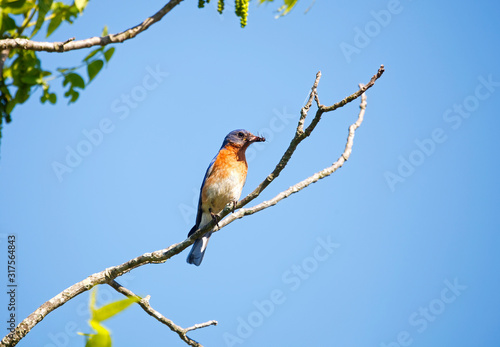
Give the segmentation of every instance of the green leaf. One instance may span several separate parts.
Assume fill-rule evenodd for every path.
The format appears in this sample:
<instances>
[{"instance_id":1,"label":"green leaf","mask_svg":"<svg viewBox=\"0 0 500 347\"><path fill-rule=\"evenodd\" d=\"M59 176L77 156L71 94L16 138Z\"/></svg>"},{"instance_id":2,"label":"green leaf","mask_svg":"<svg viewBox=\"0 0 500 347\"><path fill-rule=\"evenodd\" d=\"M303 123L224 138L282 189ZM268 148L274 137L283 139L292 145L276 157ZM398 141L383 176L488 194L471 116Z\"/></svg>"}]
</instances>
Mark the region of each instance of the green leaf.
<instances>
[{"instance_id":1,"label":"green leaf","mask_svg":"<svg viewBox=\"0 0 500 347\"><path fill-rule=\"evenodd\" d=\"M56 95L53 93L49 93L49 85L45 83L42 85L43 89L43 93L40 99L41 102L44 103L48 100L50 103L55 104L56 100Z\"/></svg>"},{"instance_id":2,"label":"green leaf","mask_svg":"<svg viewBox=\"0 0 500 347\"><path fill-rule=\"evenodd\" d=\"M96 299L97 287L90 293L90 300L89 304L91 313L91 318L89 322L90 326L97 334L91 334L77 333L81 335L88 336L85 347L111 347L111 336L109 331L100 323L103 321L108 319L124 310L133 303L137 302L141 299L138 297L131 297L108 304L100 308L96 308Z\"/></svg>"},{"instance_id":3,"label":"green leaf","mask_svg":"<svg viewBox=\"0 0 500 347\"><path fill-rule=\"evenodd\" d=\"M85 7L87 6L88 0L75 0L75 2L74 3L79 12L82 12Z\"/></svg>"},{"instance_id":4,"label":"green leaf","mask_svg":"<svg viewBox=\"0 0 500 347\"><path fill-rule=\"evenodd\" d=\"M48 25L46 37L48 37L59 27L62 22L63 18L62 19L62 14L58 14L53 17Z\"/></svg>"},{"instance_id":5,"label":"green leaf","mask_svg":"<svg viewBox=\"0 0 500 347\"><path fill-rule=\"evenodd\" d=\"M5 107L5 111L7 114L11 114L13 110L17 103L16 100L13 99L11 100L7 103L6 109ZM8 121L7 122L8 124Z\"/></svg>"},{"instance_id":6,"label":"green leaf","mask_svg":"<svg viewBox=\"0 0 500 347\"><path fill-rule=\"evenodd\" d=\"M132 304L140 301L140 298L134 297L127 297L125 299L108 304L94 311L92 319L97 322L101 322L108 319L124 310Z\"/></svg>"},{"instance_id":7,"label":"green leaf","mask_svg":"<svg viewBox=\"0 0 500 347\"><path fill-rule=\"evenodd\" d=\"M298 0L283 0L283 5L279 7L277 11L278 13L275 18L278 18L287 15L293 8L297 4ZM275 0L259 0L259 4L272 2Z\"/></svg>"},{"instance_id":8,"label":"green leaf","mask_svg":"<svg viewBox=\"0 0 500 347\"><path fill-rule=\"evenodd\" d=\"M48 101L52 104L56 104L57 100L57 97L55 93L50 93L48 97Z\"/></svg>"},{"instance_id":9,"label":"green leaf","mask_svg":"<svg viewBox=\"0 0 500 347\"><path fill-rule=\"evenodd\" d=\"M82 77L78 74L74 73L70 73L66 75L65 74L63 82L63 86L66 86L69 82L70 86L69 88L64 94L64 96L70 98L68 104L75 102L78 98L80 93L73 88L77 88L84 89L85 87L85 82Z\"/></svg>"},{"instance_id":10,"label":"green leaf","mask_svg":"<svg viewBox=\"0 0 500 347\"><path fill-rule=\"evenodd\" d=\"M91 334L90 338L87 341L85 347L110 347L112 346L111 341L111 337L109 331L104 327L97 322L93 320L92 319L89 323L93 329L98 333L96 334Z\"/></svg>"},{"instance_id":11,"label":"green leaf","mask_svg":"<svg viewBox=\"0 0 500 347\"><path fill-rule=\"evenodd\" d=\"M287 15L292 9L296 4L298 0L284 0L284 5L283 5L278 9L278 13L280 13L275 17L277 18Z\"/></svg>"},{"instance_id":12,"label":"green leaf","mask_svg":"<svg viewBox=\"0 0 500 347\"><path fill-rule=\"evenodd\" d=\"M108 34L108 27L106 26L104 26L101 36L107 36Z\"/></svg>"},{"instance_id":13,"label":"green leaf","mask_svg":"<svg viewBox=\"0 0 500 347\"><path fill-rule=\"evenodd\" d=\"M8 32L8 31L17 29L17 27L14 19L9 16L5 13L2 19L2 25L3 27L1 28L3 33Z\"/></svg>"},{"instance_id":14,"label":"green leaf","mask_svg":"<svg viewBox=\"0 0 500 347\"><path fill-rule=\"evenodd\" d=\"M102 68L104 64L102 60L98 59L93 61L87 65L87 69L89 80L89 82L92 81Z\"/></svg>"},{"instance_id":15,"label":"green leaf","mask_svg":"<svg viewBox=\"0 0 500 347\"><path fill-rule=\"evenodd\" d=\"M10 13L16 15L25 14L31 9L35 6L35 2L22 0L24 1L15 1L17 5L9 7L4 4L8 2L3 0L0 6L3 7L5 13ZM23 3L22 5L20 4Z\"/></svg>"},{"instance_id":16,"label":"green leaf","mask_svg":"<svg viewBox=\"0 0 500 347\"><path fill-rule=\"evenodd\" d=\"M76 91L72 89L70 89L71 93L71 98L69 102L70 103L76 102L79 97L79 92Z\"/></svg>"},{"instance_id":17,"label":"green leaf","mask_svg":"<svg viewBox=\"0 0 500 347\"><path fill-rule=\"evenodd\" d=\"M5 8L12 8L16 9L21 8L23 7L26 1L27 0L4 0L1 2L1 6Z\"/></svg>"},{"instance_id":18,"label":"green leaf","mask_svg":"<svg viewBox=\"0 0 500 347\"><path fill-rule=\"evenodd\" d=\"M106 51L105 50L104 55L106 62L110 62L109 61L114 53L116 48L112 47L110 48Z\"/></svg>"},{"instance_id":19,"label":"green leaf","mask_svg":"<svg viewBox=\"0 0 500 347\"><path fill-rule=\"evenodd\" d=\"M39 84L38 83L38 76L28 75L30 76L26 75L20 78L21 82L31 85Z\"/></svg>"},{"instance_id":20,"label":"green leaf","mask_svg":"<svg viewBox=\"0 0 500 347\"><path fill-rule=\"evenodd\" d=\"M29 97L30 87L23 86L25 87L19 87L16 92L16 94L13 100L15 103L20 104L24 103Z\"/></svg>"},{"instance_id":21,"label":"green leaf","mask_svg":"<svg viewBox=\"0 0 500 347\"><path fill-rule=\"evenodd\" d=\"M53 0L38 0L38 15L36 23L32 33L31 36L32 37L36 34L43 24L45 19L46 14L47 14L51 7Z\"/></svg>"},{"instance_id":22,"label":"green leaf","mask_svg":"<svg viewBox=\"0 0 500 347\"><path fill-rule=\"evenodd\" d=\"M70 73L66 75L65 76L63 83L63 86L66 86L69 82L71 85L71 89L76 87L77 88L85 89L85 82L81 76L79 74L75 73Z\"/></svg>"},{"instance_id":23,"label":"green leaf","mask_svg":"<svg viewBox=\"0 0 500 347\"><path fill-rule=\"evenodd\" d=\"M3 75L4 79L12 78L12 70L10 66L9 67L5 67L4 65Z\"/></svg>"},{"instance_id":24,"label":"green leaf","mask_svg":"<svg viewBox=\"0 0 500 347\"><path fill-rule=\"evenodd\" d=\"M99 47L101 48L98 48L90 52L90 53L82 60L87 61L96 55L96 54L104 49L104 47Z\"/></svg>"}]
</instances>

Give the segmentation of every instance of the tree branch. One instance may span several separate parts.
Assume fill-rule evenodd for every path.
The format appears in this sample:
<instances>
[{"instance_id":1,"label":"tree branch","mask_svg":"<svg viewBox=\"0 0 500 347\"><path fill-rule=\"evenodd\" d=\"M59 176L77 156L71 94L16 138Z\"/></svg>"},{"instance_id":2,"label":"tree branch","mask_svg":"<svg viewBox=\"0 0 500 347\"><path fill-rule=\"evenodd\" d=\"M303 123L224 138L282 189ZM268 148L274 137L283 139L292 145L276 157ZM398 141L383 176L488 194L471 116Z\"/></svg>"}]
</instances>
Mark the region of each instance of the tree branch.
<instances>
[{"instance_id":1,"label":"tree branch","mask_svg":"<svg viewBox=\"0 0 500 347\"><path fill-rule=\"evenodd\" d=\"M152 308L149 303L150 297L149 295L144 298L141 298L128 289L122 286L114 280L111 280L108 284L120 293L128 297L136 297L140 299L138 303L143 309L148 314L167 326L173 331L178 334L181 339L191 346L199 347L203 347L201 344L187 336L187 332L198 329L218 324L218 322L214 320L192 326L193 327L183 328L177 325L171 320L167 318L157 311Z\"/></svg>"},{"instance_id":2,"label":"tree branch","mask_svg":"<svg viewBox=\"0 0 500 347\"><path fill-rule=\"evenodd\" d=\"M283 199L317 181L332 174L349 158L352 148L354 133L361 123L363 119L366 103L362 97L361 109L357 122L350 126L346 147L340 158L331 166L298 183L269 200L250 208L241 209L247 204L258 196L281 172L287 164L300 142L310 135L320 120L323 113L332 111L354 100L360 96L375 83L377 79L381 77L384 71L383 64L376 73L366 85L360 85L359 90L332 106L321 105L317 96L317 88L321 75L318 71L307 103L302 109L295 135L276 167L254 191L237 203L236 208L241 208L224 220L220 220L232 211L232 204L228 204L218 215L220 221L218 230L238 219L257 212L274 205ZM150 253L146 253L119 265L108 268L103 271L94 274L66 289L42 305L19 324L13 332L4 337L0 343L0 346L14 346L37 324L48 314L73 298L99 284L112 284L114 279L140 266L153 263L163 263L188 247L208 231L215 228L215 219L199 229L188 238L181 242L172 245L167 248ZM303 130L304 122L314 99L319 106L316 115L307 128ZM198 325L184 330L187 331L197 329Z\"/></svg>"},{"instance_id":3,"label":"tree branch","mask_svg":"<svg viewBox=\"0 0 500 347\"><path fill-rule=\"evenodd\" d=\"M321 72L317 73L315 81L311 89L311 92L307 103L301 110L301 114L294 138L291 140L290 144L272 173L268 175L264 181L260 183L258 187L253 192L248 195L237 204L235 208L241 208L257 197L274 179L276 179L287 164L297 147L304 139L310 135L320 120L323 113L332 111L354 100L364 93L367 90L373 86L377 79L381 77L385 70L384 66L382 64L377 72L366 85L360 85L360 89L334 105L327 107L319 103L319 98L317 92L317 87L321 76ZM318 108L315 117L305 131L303 129L305 119L312 104L314 98L318 104ZM227 212L220 216L223 217L228 214L229 210L227 208L220 213Z\"/></svg>"},{"instance_id":4,"label":"tree branch","mask_svg":"<svg viewBox=\"0 0 500 347\"><path fill-rule=\"evenodd\" d=\"M361 96L360 110L357 121L349 127L347 141L345 149L337 161L330 166L301 181L275 196L275 197L250 208L242 208L219 223L220 228L221 228L237 219L239 219L245 216L250 215L275 205L280 201L316 182L319 180L329 176L342 166L349 158L352 151L353 142L356 129L360 126L364 118L366 106L366 96L363 92ZM364 86L360 84L361 90Z\"/></svg>"},{"instance_id":5,"label":"tree branch","mask_svg":"<svg viewBox=\"0 0 500 347\"><path fill-rule=\"evenodd\" d=\"M81 49L99 45L103 46L114 43L120 43L133 38L143 31L147 30L150 26L159 21L178 4L184 0L170 0L165 6L152 16L145 19L142 23L117 34L113 34L102 37L92 37L87 39L68 42L68 40L64 42L39 42L21 38L9 39L4 39L0 40L0 50L17 48L27 50L54 52L65 52L73 50Z\"/></svg>"}]
</instances>

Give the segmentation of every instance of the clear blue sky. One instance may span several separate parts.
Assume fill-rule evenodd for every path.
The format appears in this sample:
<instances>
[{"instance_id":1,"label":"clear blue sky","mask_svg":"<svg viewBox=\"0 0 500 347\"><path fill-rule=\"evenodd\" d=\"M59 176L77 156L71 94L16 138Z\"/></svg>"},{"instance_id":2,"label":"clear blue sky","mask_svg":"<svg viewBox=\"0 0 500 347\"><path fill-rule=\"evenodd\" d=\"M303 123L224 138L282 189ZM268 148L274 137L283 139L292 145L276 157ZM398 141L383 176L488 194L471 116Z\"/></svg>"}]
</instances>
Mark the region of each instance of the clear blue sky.
<instances>
[{"instance_id":1,"label":"clear blue sky","mask_svg":"<svg viewBox=\"0 0 500 347\"><path fill-rule=\"evenodd\" d=\"M272 170L293 136L300 109L319 69L323 74L318 91L322 103L331 104L354 92L359 82L367 82L383 63L387 72L368 93L366 120L356 134L353 155L340 171L269 209L231 224L213 237L201 267L185 264L186 251L164 264L144 266L118 280L136 293L151 296L152 306L183 327L214 319L220 324L191 333L192 337L209 347L218 346L494 346L500 344L500 265L498 208L499 198L498 130L500 125L499 5L493 2L453 1L317 1L306 15L309 0L303 0L286 18L273 19L278 3L259 7L252 1L247 29L241 29L228 0L227 11L220 17L212 4L200 11L196 1L185 1L160 22L136 38L118 46L111 62L82 94L78 103L68 106L62 98L56 106L39 104L39 94L15 110L12 123L4 127L0 165L0 229L6 263L6 235L17 234L18 268L17 318L24 318L51 297L93 273L183 240L193 224L198 190L207 166L228 132L239 127L268 136L269 141L249 153L249 175L242 195L246 195ZM343 150L348 126L357 118L358 102L326 115L311 138L303 143L280 177L255 202L261 202L335 161ZM134 25L158 10L165 2L91 1L83 17L72 26L62 26L53 38L62 41L75 35L78 39L100 34L104 24L114 33ZM87 292L46 317L18 346L84 346L84 339L75 332L90 332ZM176 335L135 306L104 324L112 330L114 346L184 345ZM75 66L88 52L80 51L67 54L39 53L45 67ZM66 164L68 151L90 151L59 179L53 169L54 162ZM122 297L109 287L99 287L99 305ZM2 309L0 328L6 333L7 308ZM85 148L86 134L94 134L94 145ZM7 294L0 299L7 306Z\"/></svg>"}]
</instances>

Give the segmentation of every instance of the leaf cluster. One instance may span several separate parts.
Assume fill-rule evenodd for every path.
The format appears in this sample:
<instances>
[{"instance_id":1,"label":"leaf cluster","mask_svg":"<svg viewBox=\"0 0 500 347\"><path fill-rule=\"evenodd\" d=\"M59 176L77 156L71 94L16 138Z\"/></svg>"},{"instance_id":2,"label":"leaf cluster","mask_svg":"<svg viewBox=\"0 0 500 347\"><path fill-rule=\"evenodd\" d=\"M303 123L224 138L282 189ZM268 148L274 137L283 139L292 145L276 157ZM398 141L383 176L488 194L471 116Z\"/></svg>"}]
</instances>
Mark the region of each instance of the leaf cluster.
<instances>
[{"instance_id":1,"label":"leaf cluster","mask_svg":"<svg viewBox=\"0 0 500 347\"><path fill-rule=\"evenodd\" d=\"M236 16L240 18L240 25L243 29L247 25L247 21L249 8L249 4L250 0L235 0L235 12ZM283 0L283 5L277 10L278 14L276 17L280 17L288 14L298 1L299 0ZM222 15L225 7L225 0L218 0L217 9L218 13ZM198 0L198 8L204 8L206 4L210 3L210 0ZM272 2L275 0L258 0L259 4Z\"/></svg>"},{"instance_id":2,"label":"leaf cluster","mask_svg":"<svg viewBox=\"0 0 500 347\"><path fill-rule=\"evenodd\" d=\"M67 68L59 68L52 72L43 68L38 52L20 49L4 50L0 61L0 139L3 122L10 123L11 115L16 106L25 102L41 87L42 93L40 102L55 104L58 100L56 93L51 90L51 81L62 78L62 85L67 88L64 94L69 103L75 102L80 94L79 90L83 90L96 76L101 69L110 59L114 52L114 48L107 49L103 46L90 52L78 65ZM74 0L72 4L50 0L0 0L0 34L2 39L9 38L13 39L20 38L32 39L36 34L40 35L45 28L45 38L50 37L63 23L72 24L82 13L88 4L88 0ZM86 67L88 78L87 82L75 71ZM103 34L108 32L105 27Z\"/></svg>"}]
</instances>

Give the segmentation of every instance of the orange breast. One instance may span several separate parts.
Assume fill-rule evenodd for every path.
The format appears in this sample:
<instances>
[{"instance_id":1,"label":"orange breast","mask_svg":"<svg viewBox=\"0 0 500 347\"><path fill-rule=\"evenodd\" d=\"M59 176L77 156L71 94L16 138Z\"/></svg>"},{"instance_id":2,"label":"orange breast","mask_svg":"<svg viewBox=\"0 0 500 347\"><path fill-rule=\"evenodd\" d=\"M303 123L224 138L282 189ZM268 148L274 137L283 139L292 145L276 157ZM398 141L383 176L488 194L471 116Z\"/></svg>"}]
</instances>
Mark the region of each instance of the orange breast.
<instances>
[{"instance_id":1,"label":"orange breast","mask_svg":"<svg viewBox=\"0 0 500 347\"><path fill-rule=\"evenodd\" d=\"M247 170L247 163L244 153L240 153L239 149L228 145L226 148L221 149L213 165L210 176L207 178L202 191L202 209L207 213L209 208L215 213L220 212L229 202L240 199L241 191L246 180Z\"/></svg>"},{"instance_id":2,"label":"orange breast","mask_svg":"<svg viewBox=\"0 0 500 347\"><path fill-rule=\"evenodd\" d=\"M241 175L244 175L246 178L247 170L247 164L244 152L239 151L239 149L232 146L228 146L228 147L221 149L214 164L213 170L218 172L222 177L226 177L232 172L237 172Z\"/></svg>"}]
</instances>

